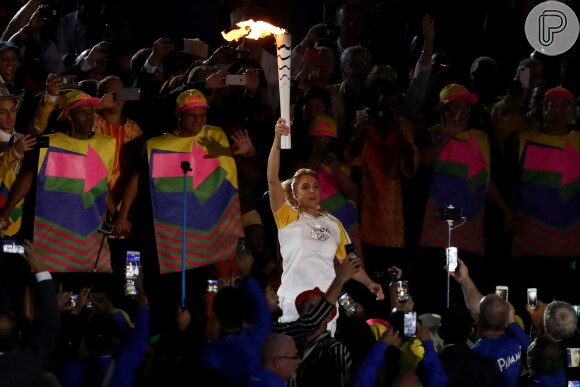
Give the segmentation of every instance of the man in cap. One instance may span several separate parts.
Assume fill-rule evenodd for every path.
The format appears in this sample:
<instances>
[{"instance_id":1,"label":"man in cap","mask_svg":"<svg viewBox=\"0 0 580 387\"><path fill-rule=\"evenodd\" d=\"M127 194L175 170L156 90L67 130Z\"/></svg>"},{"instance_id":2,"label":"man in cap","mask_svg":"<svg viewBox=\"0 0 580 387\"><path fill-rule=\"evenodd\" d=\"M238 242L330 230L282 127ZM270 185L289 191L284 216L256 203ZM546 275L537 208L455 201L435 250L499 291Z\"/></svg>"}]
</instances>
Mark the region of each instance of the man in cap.
<instances>
[{"instance_id":1,"label":"man in cap","mask_svg":"<svg viewBox=\"0 0 580 387\"><path fill-rule=\"evenodd\" d=\"M86 207L95 206L99 220L88 215L90 211L84 207L85 213L79 215L71 201L57 201L61 214L65 212L68 219L74 219L81 223L90 222L92 227L94 222L100 223L105 216L107 196L111 194L105 187L101 187L98 177L108 180L111 172L115 146L115 139L95 133L93 129L95 106L99 105L100 100L89 95L79 90L73 90L61 96L60 105L62 109L57 120L69 122L69 128L66 133L56 133L49 136L49 147L46 152L42 152L38 163L43 166L45 158L50 166L39 169L38 178L38 190L54 192L56 199L58 192L83 195L83 202ZM37 169L37 165L31 165L29 169L22 172L16 181L5 204L0 211L0 218L6 218L12 210L28 193L33 185ZM70 177L72 172L75 179L86 179L84 186L77 192L76 186L67 188L63 186L48 188L49 180L64 177ZM35 223L39 221L39 217L47 220L55 224L61 224L52 214L54 210L46 208L36 212ZM46 195L39 194L37 198L37 209L43 206L38 202L47 199ZM92 201L84 197L86 187L90 189ZM78 157L65 159L72 151ZM63 162L57 164L52 162L59 156ZM74 172L69 168L71 163L75 164ZM70 231L79 231L74 229L75 224L69 224L73 227ZM91 157L95 152L98 157ZM90 186L91 180L96 185ZM103 168L99 168L101 162Z\"/></svg>"},{"instance_id":2,"label":"man in cap","mask_svg":"<svg viewBox=\"0 0 580 387\"><path fill-rule=\"evenodd\" d=\"M201 91L194 89L183 91L178 97L176 104L176 113L178 120L178 127L174 131L174 135L181 137L193 137L200 134L207 121L207 110L209 107L205 96ZM139 179L143 177L141 173L135 173L128 183L119 212L117 214L115 221L115 233L119 235L128 235L131 231L131 223L128 218L130 208L138 193L138 185Z\"/></svg>"},{"instance_id":3,"label":"man in cap","mask_svg":"<svg viewBox=\"0 0 580 387\"><path fill-rule=\"evenodd\" d=\"M567 88L555 87L545 92L543 100L543 124L540 128L520 133L514 148L513 178L515 185L518 227L513 237L511 254L515 257L513 274L525 279L528 284L538 284L538 293L545 299L565 300L573 304L580 304L580 294L577 287L579 277L578 260L580 253L580 172L580 132L574 129L573 122L574 95ZM567 339L571 337L576 325L575 319L570 325L570 337L566 337L560 333L549 331L556 339ZM566 311L569 319L574 317L573 311L569 305L567 308L562 307L562 312ZM563 312L560 321L565 316Z\"/></svg>"},{"instance_id":4,"label":"man in cap","mask_svg":"<svg viewBox=\"0 0 580 387\"><path fill-rule=\"evenodd\" d=\"M297 385L322 386L343 386L348 384L351 378L352 364L350 352L344 344L332 337L325 324L322 324L319 329L310 335L306 340L306 347L303 351L304 355L303 360L298 369L296 378L292 381ZM318 301L326 295L318 288L314 288L301 293L296 297L295 304L297 310L300 316L303 316L310 312L318 302ZM329 322L336 316L338 310L334 309L326 321Z\"/></svg>"},{"instance_id":5,"label":"man in cap","mask_svg":"<svg viewBox=\"0 0 580 387\"><path fill-rule=\"evenodd\" d=\"M468 127L472 107L479 102L478 96L468 91L466 87L459 84L449 84L440 91L440 101L436 108L443 117L443 123L428 129L416 142L421 152L421 163L429 169L429 182L427 202L421 231L420 246L428 248L443 248L448 246L448 219L460 224L465 219L464 224L454 230L454 243L463 253L464 260L469 260L472 266L478 261L476 257L484 256L485 243L484 238L484 223L485 207L488 196L502 211L508 226L514 222L512 212L503 199L490 176L490 147L487 135L483 132ZM437 260L432 255L428 263L426 259L424 264L428 265ZM425 254L431 252L436 250L425 250ZM437 268L431 268L436 274ZM438 210L447 210L450 206L454 207L447 211Z\"/></svg>"},{"instance_id":6,"label":"man in cap","mask_svg":"<svg viewBox=\"0 0 580 387\"><path fill-rule=\"evenodd\" d=\"M114 221L116 234L123 235L130 233L132 226L141 227L144 222L149 226L142 232L155 232L154 237L147 239L160 246L173 243L168 238L167 228L180 232L184 227L184 215L175 209L185 208L187 224L186 266L195 267L207 265L231 259L234 254L237 240L243 233L239 202L236 166L228 139L221 128L206 124L208 104L205 95L197 89L189 89L179 94L176 100L175 112L178 126L171 132L147 140L147 152L141 169L130 178L120 209ZM135 199L144 199L139 212L151 205L152 215L141 223L127 217ZM174 271L178 268L172 264L175 255L169 250L161 247L157 250L161 271ZM141 194L139 185L139 181L146 181L151 195ZM216 251L208 244L215 238L220 238L222 247ZM184 179L190 184L176 183L177 179ZM155 227L150 223L153 218ZM156 251L153 245L150 251Z\"/></svg>"}]
</instances>

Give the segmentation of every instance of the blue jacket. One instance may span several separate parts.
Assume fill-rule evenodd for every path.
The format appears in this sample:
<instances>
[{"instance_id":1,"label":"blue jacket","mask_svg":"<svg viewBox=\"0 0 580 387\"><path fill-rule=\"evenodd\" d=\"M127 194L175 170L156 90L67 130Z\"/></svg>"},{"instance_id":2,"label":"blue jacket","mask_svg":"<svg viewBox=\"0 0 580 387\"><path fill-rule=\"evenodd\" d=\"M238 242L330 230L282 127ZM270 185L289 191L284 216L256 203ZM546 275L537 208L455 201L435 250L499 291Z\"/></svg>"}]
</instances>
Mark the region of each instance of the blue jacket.
<instances>
[{"instance_id":1,"label":"blue jacket","mask_svg":"<svg viewBox=\"0 0 580 387\"><path fill-rule=\"evenodd\" d=\"M248 380L246 387L285 387L285 381L279 375L274 372L260 367L254 371Z\"/></svg>"},{"instance_id":2,"label":"blue jacket","mask_svg":"<svg viewBox=\"0 0 580 387\"><path fill-rule=\"evenodd\" d=\"M504 387L516 387L521 370L522 365L521 360L522 351L526 351L531 343L530 339L517 323L513 322L507 327L504 335L491 337L482 338L476 342L472 349L477 352L495 361L496 376L498 377L498 385Z\"/></svg>"},{"instance_id":3,"label":"blue jacket","mask_svg":"<svg viewBox=\"0 0 580 387\"><path fill-rule=\"evenodd\" d=\"M231 386L243 386L252 371L260 368L260 360L261 346L264 340L272 334L272 317L261 288L257 280L251 277L246 277L240 287L252 302L255 313L254 324L234 335L218 339L205 345L200 354L200 365L220 372L227 376Z\"/></svg>"},{"instance_id":4,"label":"blue jacket","mask_svg":"<svg viewBox=\"0 0 580 387\"><path fill-rule=\"evenodd\" d=\"M136 309L135 322L135 327L126 341L121 345L121 349L115 357L115 364L113 373L110 381L108 387L131 387L135 385L135 372L144 360L148 344L150 325L150 309L141 307ZM63 376L61 382L62 387L75 387L83 385L85 366L84 361L78 361L65 365ZM100 361L104 376L109 368L112 358L110 357L102 357Z\"/></svg>"},{"instance_id":5,"label":"blue jacket","mask_svg":"<svg viewBox=\"0 0 580 387\"><path fill-rule=\"evenodd\" d=\"M375 387L378 369L382 366L388 345L380 339L373 347L369 353L366 359L360 367L357 373L353 387ZM447 382L447 377L437 354L432 340L427 340L422 342L425 351L423 359L429 387L445 387Z\"/></svg>"}]
</instances>

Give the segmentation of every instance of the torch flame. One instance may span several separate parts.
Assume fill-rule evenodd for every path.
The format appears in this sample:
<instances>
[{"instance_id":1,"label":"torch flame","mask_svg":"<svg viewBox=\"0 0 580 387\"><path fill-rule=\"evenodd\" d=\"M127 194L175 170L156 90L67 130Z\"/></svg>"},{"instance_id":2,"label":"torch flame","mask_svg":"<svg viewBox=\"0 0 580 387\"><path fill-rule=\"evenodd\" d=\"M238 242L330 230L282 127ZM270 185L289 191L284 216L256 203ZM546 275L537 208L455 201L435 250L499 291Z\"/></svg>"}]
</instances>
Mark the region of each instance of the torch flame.
<instances>
[{"instance_id":1,"label":"torch flame","mask_svg":"<svg viewBox=\"0 0 580 387\"><path fill-rule=\"evenodd\" d=\"M237 41L243 37L256 40L271 35L282 35L287 33L287 31L281 28L272 25L263 21L255 21L251 20L243 21L236 24L240 28L229 31L231 32L226 33L222 31L222 35L226 41L230 41L234 40Z\"/></svg>"}]
</instances>

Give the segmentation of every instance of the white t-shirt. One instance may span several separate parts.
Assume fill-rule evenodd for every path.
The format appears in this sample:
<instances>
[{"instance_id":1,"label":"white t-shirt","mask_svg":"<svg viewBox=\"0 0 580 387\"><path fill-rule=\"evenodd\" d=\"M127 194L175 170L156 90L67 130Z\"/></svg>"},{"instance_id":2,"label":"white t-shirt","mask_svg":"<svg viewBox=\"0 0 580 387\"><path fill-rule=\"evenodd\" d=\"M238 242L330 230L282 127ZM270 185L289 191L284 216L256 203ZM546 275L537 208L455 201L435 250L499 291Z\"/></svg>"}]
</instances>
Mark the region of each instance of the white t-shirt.
<instances>
[{"instance_id":1,"label":"white t-shirt","mask_svg":"<svg viewBox=\"0 0 580 387\"><path fill-rule=\"evenodd\" d=\"M280 250L283 260L283 270L278 295L292 300L303 291L318 287L325 293L335 277L334 262L335 255L341 262L346 256L345 245L350 243L350 238L339 220L330 214L325 214L317 217L301 212L284 202L281 208L274 212L274 216L278 230L278 237L280 245Z\"/></svg>"}]
</instances>

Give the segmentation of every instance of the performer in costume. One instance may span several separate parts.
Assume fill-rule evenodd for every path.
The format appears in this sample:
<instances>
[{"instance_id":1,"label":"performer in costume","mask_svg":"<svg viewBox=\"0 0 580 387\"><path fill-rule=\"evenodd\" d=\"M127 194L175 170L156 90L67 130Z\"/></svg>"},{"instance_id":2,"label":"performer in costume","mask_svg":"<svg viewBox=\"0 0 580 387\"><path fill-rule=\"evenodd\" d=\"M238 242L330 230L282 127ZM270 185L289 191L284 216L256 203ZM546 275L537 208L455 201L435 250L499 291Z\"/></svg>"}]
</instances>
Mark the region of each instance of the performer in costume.
<instances>
[{"instance_id":1,"label":"performer in costume","mask_svg":"<svg viewBox=\"0 0 580 387\"><path fill-rule=\"evenodd\" d=\"M200 91L193 89L182 92L178 97L176 111L179 127L172 133L167 133L147 141L148 174L155 225L155 233L161 273L181 271L181 239L183 224L183 208L184 172L181 167L182 162L188 162L193 171L186 171L186 194L187 244L186 269L206 266L233 258L237 240L243 233L237 186L237 174L235 164L226 135L220 127L206 125L207 100ZM131 223L127 216L138 191L138 183L143 174L137 173L130 179L118 214L115 220L115 230L120 235L127 235L131 229Z\"/></svg>"},{"instance_id":2,"label":"performer in costume","mask_svg":"<svg viewBox=\"0 0 580 387\"><path fill-rule=\"evenodd\" d=\"M517 217L520 226L514 236L512 251L512 256L580 257L580 132L571 129L567 126L572 123L572 111L574 96L566 89L559 87L546 91L544 98L544 124L542 128L519 133L518 158Z\"/></svg>"},{"instance_id":3,"label":"performer in costume","mask_svg":"<svg viewBox=\"0 0 580 387\"><path fill-rule=\"evenodd\" d=\"M101 101L79 90L73 90L61 96L60 104L63 108L58 120L68 120L70 128L67 134L59 133L49 135L49 147L40 149L38 166L35 172L27 170L20 174L4 206L0 211L0 217L5 217L26 195L32 187L35 173L37 177L36 188L37 195L34 224L35 236L35 244L44 250L48 268L52 271L88 271L92 269L99 255L97 271L111 271L109 250L106 243L100 248L102 235L99 231L106 218L107 201L109 196L108 183L112 170L116 139L96 134L92 131L94 120L94 109Z\"/></svg>"},{"instance_id":4,"label":"performer in costume","mask_svg":"<svg viewBox=\"0 0 580 387\"><path fill-rule=\"evenodd\" d=\"M486 133L473 129L468 129L467 125L472 106L478 102L478 97L461 85L451 84L441 90L439 107L443 112L446 123L428 129L430 144L421 149L422 163L431 167L428 202L426 207L420 245L424 247L439 247L444 248L448 246L448 225L445 221L436 218L437 209L451 205L462 210L467 223L453 231L453 243L459 250L469 252L480 256L484 255L484 234L483 223L487 194L497 204L504 213L506 222L513 222L513 215L490 178L490 156L489 143Z\"/></svg>"}]
</instances>

